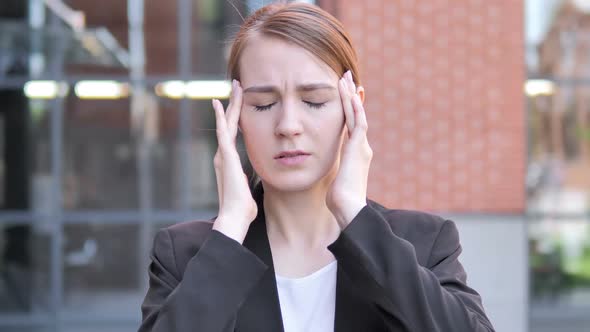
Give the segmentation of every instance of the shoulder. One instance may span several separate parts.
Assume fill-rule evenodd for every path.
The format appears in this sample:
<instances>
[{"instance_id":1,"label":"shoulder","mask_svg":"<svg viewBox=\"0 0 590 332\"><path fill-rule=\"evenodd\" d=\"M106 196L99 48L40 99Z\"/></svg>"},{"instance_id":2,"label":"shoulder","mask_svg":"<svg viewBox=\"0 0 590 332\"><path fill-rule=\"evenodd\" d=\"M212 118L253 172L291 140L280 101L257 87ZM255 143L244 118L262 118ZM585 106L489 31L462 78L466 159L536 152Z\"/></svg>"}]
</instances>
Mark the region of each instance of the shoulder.
<instances>
[{"instance_id":1,"label":"shoulder","mask_svg":"<svg viewBox=\"0 0 590 332\"><path fill-rule=\"evenodd\" d=\"M158 230L155 236L153 248L155 256L161 256L165 260L173 262L176 277L180 279L188 262L198 251L201 246L208 237L212 230L213 220L198 220L178 223Z\"/></svg>"},{"instance_id":2,"label":"shoulder","mask_svg":"<svg viewBox=\"0 0 590 332\"><path fill-rule=\"evenodd\" d=\"M417 235L422 235L435 233L435 234L439 232L445 223L449 222L449 221L438 215L422 211L398 209L391 209L386 207L375 201L369 200L367 204L385 218L396 235L406 238L410 238Z\"/></svg>"},{"instance_id":3,"label":"shoulder","mask_svg":"<svg viewBox=\"0 0 590 332\"><path fill-rule=\"evenodd\" d=\"M168 232L173 242L177 245L185 247L197 246L203 242L211 232L213 224L213 220L197 220L195 221L191 221L174 224L163 229Z\"/></svg>"},{"instance_id":4,"label":"shoulder","mask_svg":"<svg viewBox=\"0 0 590 332\"><path fill-rule=\"evenodd\" d=\"M457 229L454 222L432 213L414 210L392 209L386 207L379 203L372 200L368 200L368 205L379 213L386 220L392 231L396 235L411 243L414 247L419 260L422 264L427 264L432 252L440 247L446 247L453 251L459 247L459 238Z\"/></svg>"}]
</instances>

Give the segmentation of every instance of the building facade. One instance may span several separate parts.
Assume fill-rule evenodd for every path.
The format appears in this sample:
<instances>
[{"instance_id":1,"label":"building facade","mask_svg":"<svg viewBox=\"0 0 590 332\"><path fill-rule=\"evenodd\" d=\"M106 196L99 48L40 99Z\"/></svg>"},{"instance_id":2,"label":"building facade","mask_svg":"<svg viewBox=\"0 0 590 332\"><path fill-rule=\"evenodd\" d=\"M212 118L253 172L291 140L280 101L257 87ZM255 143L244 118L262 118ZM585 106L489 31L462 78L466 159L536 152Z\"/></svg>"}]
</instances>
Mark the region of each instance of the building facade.
<instances>
[{"instance_id":1,"label":"building facade","mask_svg":"<svg viewBox=\"0 0 590 332\"><path fill-rule=\"evenodd\" d=\"M171 1L117 0L22 1L3 0L0 6L0 126L0 209L0 329L20 331L134 331L140 320L139 308L147 287L148 256L155 230L173 223L213 217L217 210L216 182L212 162L216 147L214 115L209 99L227 92L225 65L232 36L243 17L266 1L175 0ZM567 89L584 63L570 59L584 59L585 33L571 34L582 30L588 14L574 1L552 1L555 5L538 7L538 1L505 1L317 0L317 4L341 20L353 38L361 63L361 80L365 90L370 143L374 151L369 182L369 197L393 208L426 210L453 219L459 226L469 284L481 292L487 312L498 331L583 331L589 322L583 313L590 307L583 242L590 240L587 158L585 131L589 120L584 93L587 76L576 77L579 89ZM531 33L541 25L537 17L546 17L543 33ZM579 135L570 136L572 123L580 123ZM249 169L243 145L239 141L245 168Z\"/></svg>"}]
</instances>

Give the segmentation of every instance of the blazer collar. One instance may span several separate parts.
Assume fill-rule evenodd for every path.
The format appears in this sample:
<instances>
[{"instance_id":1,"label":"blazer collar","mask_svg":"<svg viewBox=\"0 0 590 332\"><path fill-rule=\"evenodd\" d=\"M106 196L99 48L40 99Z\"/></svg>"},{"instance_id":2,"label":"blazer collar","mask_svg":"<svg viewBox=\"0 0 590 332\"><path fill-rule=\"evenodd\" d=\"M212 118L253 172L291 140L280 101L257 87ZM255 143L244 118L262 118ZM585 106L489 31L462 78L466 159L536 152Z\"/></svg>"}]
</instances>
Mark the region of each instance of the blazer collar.
<instances>
[{"instance_id":1,"label":"blazer collar","mask_svg":"<svg viewBox=\"0 0 590 332\"><path fill-rule=\"evenodd\" d=\"M261 280L254 288L239 310L235 327L237 332L254 332L267 331L280 332L284 331L271 250L268 237L264 212L262 183L259 183L252 191L253 197L257 204L258 210L257 216L251 224L243 244L247 248L261 259L269 267ZM359 302L359 298L353 293L354 283L338 265L337 275L335 321L335 331L342 332L351 332L359 330L359 325L363 322L356 317L360 308L367 308L366 304Z\"/></svg>"},{"instance_id":2,"label":"blazer collar","mask_svg":"<svg viewBox=\"0 0 590 332\"><path fill-rule=\"evenodd\" d=\"M260 182L252 191L253 197L257 204L258 210L257 216L251 224L247 234L244 240L243 245L260 258L268 267L260 282L254 288L239 310L236 325L236 331L242 332L275 331L280 332L284 331L281 313L271 250L267 234L263 202L263 190L262 185Z\"/></svg>"},{"instance_id":3,"label":"blazer collar","mask_svg":"<svg viewBox=\"0 0 590 332\"><path fill-rule=\"evenodd\" d=\"M274 276L273 261L269 242L267 234L266 221L264 212L263 195L264 191L261 182L252 189L252 195L257 205L258 212L256 218L251 224L244 240L243 245L258 256L262 261L268 265L269 271L272 270Z\"/></svg>"}]
</instances>

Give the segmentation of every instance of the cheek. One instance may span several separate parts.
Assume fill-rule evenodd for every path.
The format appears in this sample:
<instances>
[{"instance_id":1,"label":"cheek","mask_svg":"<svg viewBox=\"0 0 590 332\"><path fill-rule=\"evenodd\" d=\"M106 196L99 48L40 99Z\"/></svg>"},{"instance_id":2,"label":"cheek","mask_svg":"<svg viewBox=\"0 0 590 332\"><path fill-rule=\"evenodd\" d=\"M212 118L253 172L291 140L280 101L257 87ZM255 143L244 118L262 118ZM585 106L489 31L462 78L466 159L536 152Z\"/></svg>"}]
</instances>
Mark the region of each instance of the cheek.
<instances>
[{"instance_id":1,"label":"cheek","mask_svg":"<svg viewBox=\"0 0 590 332\"><path fill-rule=\"evenodd\" d=\"M261 152L265 150L265 145L260 142L268 142L269 138L269 135L272 135L272 131L269 121L259 116L261 114L247 113L242 113L240 117L240 121L241 133L249 156L253 157L261 154Z\"/></svg>"},{"instance_id":2,"label":"cheek","mask_svg":"<svg viewBox=\"0 0 590 332\"><path fill-rule=\"evenodd\" d=\"M243 133L244 146L249 160L253 167L260 173L264 165L260 165L260 161L266 159L264 151L266 149L264 145L260 144L260 137L251 135L250 133Z\"/></svg>"},{"instance_id":3,"label":"cheek","mask_svg":"<svg viewBox=\"0 0 590 332\"><path fill-rule=\"evenodd\" d=\"M260 131L260 127L262 122L256 119L256 114L247 110L243 108L240 115L239 124L241 128L243 136L249 135L251 136L255 134Z\"/></svg>"},{"instance_id":4,"label":"cheek","mask_svg":"<svg viewBox=\"0 0 590 332\"><path fill-rule=\"evenodd\" d=\"M340 103L335 103L326 109L322 116L322 121L319 121L319 126L318 130L320 130L326 133L333 135L337 132L339 133L342 129L345 124L345 116L342 108Z\"/></svg>"}]
</instances>

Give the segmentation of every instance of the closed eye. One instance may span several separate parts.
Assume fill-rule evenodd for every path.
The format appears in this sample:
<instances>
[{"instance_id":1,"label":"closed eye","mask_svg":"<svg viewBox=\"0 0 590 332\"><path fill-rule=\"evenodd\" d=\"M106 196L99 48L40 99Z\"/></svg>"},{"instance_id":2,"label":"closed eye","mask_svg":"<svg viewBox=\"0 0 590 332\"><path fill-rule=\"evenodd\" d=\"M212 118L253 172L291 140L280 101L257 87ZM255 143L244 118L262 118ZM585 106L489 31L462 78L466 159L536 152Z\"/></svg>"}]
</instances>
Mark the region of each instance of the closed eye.
<instances>
[{"instance_id":1,"label":"closed eye","mask_svg":"<svg viewBox=\"0 0 590 332\"><path fill-rule=\"evenodd\" d=\"M276 103L266 104L268 105L255 106L255 111L263 111L268 110L277 103L275 102Z\"/></svg>"},{"instance_id":2,"label":"closed eye","mask_svg":"<svg viewBox=\"0 0 590 332\"><path fill-rule=\"evenodd\" d=\"M319 109L325 106L326 103L325 102L323 103L316 103L305 101L304 101L308 106L312 108Z\"/></svg>"}]
</instances>

